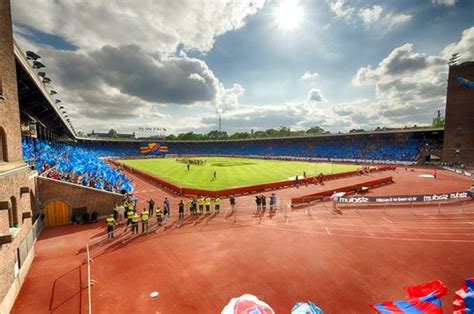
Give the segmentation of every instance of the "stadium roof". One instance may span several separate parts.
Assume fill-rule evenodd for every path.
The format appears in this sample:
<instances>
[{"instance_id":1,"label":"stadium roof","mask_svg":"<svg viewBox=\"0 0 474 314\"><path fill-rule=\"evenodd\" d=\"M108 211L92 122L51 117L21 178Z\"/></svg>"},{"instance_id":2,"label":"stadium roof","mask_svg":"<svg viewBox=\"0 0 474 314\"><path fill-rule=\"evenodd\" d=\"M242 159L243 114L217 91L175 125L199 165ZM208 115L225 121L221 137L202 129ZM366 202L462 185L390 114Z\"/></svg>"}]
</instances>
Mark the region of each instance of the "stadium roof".
<instances>
[{"instance_id":1,"label":"stadium roof","mask_svg":"<svg viewBox=\"0 0 474 314\"><path fill-rule=\"evenodd\" d=\"M26 57L15 41L14 46L14 52L16 60L16 67L19 99L20 111L31 120L39 123L59 136L67 137L75 139L75 132L71 124L66 120L55 100L51 99L50 92L46 88L44 83L40 80L39 74L34 70ZM39 62L35 60L34 62Z\"/></svg>"}]
</instances>

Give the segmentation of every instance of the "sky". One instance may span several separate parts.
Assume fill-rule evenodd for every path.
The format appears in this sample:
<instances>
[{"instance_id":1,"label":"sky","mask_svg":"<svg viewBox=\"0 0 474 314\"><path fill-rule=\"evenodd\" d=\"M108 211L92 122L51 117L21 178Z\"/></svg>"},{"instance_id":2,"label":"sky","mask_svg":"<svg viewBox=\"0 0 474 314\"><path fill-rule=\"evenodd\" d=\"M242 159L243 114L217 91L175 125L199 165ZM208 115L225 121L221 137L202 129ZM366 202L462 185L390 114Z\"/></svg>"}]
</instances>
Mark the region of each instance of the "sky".
<instances>
[{"instance_id":1,"label":"sky","mask_svg":"<svg viewBox=\"0 0 474 314\"><path fill-rule=\"evenodd\" d=\"M139 127L166 128L166 134L189 132L206 133L217 128L217 112L222 112L222 130L231 133L287 126L297 130L318 126L333 132L362 128L368 130L379 127L398 127L430 124L439 109L444 112L448 70L447 61L453 53L459 53L463 61L474 61L474 0L399 0L395 1L323 0L117 0L113 1L91 0L53 1L49 0L12 1L14 37L22 49L37 52L46 66L44 70L52 80L51 88L56 90L75 128L84 132L115 130L140 134Z\"/></svg>"}]
</instances>

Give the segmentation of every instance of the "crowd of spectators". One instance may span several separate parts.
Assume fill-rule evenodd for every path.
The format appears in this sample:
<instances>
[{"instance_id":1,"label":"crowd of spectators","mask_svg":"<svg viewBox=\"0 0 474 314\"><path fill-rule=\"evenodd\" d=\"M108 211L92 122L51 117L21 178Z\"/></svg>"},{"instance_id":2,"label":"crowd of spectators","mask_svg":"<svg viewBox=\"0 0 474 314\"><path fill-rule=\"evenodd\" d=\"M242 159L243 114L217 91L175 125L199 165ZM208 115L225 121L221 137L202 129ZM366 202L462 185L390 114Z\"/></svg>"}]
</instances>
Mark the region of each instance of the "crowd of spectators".
<instances>
[{"instance_id":1,"label":"crowd of spectators","mask_svg":"<svg viewBox=\"0 0 474 314\"><path fill-rule=\"evenodd\" d=\"M259 156L280 156L293 157L355 159L394 161L403 161L414 162L423 145L422 141L417 139L409 139L401 142L390 139L376 139L365 137L354 138L338 137L323 140L319 138L303 138L264 140L253 140L231 141L166 142L170 154L189 155L236 155ZM100 156L140 156L163 155L159 152L153 152L149 154L141 154L139 148L141 143L99 143L88 142L79 145L95 152Z\"/></svg>"},{"instance_id":2,"label":"crowd of spectators","mask_svg":"<svg viewBox=\"0 0 474 314\"><path fill-rule=\"evenodd\" d=\"M133 188L129 179L123 173L111 167L101 159L95 151L77 146L73 144L64 144L29 138L22 138L22 146L24 159L28 161L33 168L46 177L94 188L118 193L123 192L132 192Z\"/></svg>"}]
</instances>

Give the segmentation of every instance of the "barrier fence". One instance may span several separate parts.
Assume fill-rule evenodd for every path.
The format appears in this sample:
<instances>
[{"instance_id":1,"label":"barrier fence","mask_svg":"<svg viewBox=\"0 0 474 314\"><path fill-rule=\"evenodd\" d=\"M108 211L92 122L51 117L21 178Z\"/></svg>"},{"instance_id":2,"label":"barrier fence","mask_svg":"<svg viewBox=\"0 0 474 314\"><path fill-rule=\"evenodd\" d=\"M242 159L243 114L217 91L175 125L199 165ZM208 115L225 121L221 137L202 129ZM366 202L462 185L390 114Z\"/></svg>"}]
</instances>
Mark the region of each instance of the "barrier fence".
<instances>
[{"instance_id":1,"label":"barrier fence","mask_svg":"<svg viewBox=\"0 0 474 314\"><path fill-rule=\"evenodd\" d=\"M19 271L23 265L27 257L34 245L37 239L43 228L42 218L38 218L33 224L29 230L27 235L22 241L19 245L17 249L17 257L15 271Z\"/></svg>"}]
</instances>

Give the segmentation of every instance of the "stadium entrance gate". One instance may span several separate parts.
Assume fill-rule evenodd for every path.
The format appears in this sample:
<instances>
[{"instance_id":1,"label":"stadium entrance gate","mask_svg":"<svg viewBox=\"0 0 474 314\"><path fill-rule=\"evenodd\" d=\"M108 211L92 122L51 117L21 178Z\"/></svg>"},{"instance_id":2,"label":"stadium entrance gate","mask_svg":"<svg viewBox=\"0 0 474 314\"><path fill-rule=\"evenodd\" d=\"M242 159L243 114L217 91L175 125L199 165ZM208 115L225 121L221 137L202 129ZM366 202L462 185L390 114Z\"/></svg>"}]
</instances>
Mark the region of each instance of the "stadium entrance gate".
<instances>
[{"instance_id":1,"label":"stadium entrance gate","mask_svg":"<svg viewBox=\"0 0 474 314\"><path fill-rule=\"evenodd\" d=\"M44 227L50 227L68 224L69 223L70 211L69 206L65 202L58 200L48 202L44 209L45 218L44 221Z\"/></svg>"}]
</instances>

